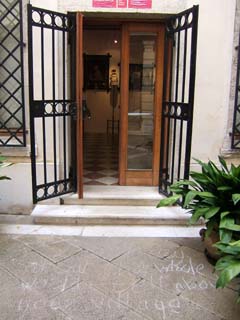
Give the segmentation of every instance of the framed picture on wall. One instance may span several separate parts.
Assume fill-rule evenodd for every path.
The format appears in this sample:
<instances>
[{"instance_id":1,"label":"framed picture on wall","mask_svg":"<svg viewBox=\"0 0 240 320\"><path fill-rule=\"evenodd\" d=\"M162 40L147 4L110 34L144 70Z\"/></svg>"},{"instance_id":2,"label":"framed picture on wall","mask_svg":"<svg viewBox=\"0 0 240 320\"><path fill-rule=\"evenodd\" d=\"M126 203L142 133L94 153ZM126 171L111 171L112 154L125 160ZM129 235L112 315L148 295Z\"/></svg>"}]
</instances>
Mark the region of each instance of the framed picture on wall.
<instances>
[{"instance_id":1,"label":"framed picture on wall","mask_svg":"<svg viewBox=\"0 0 240 320\"><path fill-rule=\"evenodd\" d=\"M109 63L111 55L110 54L104 55L90 55L84 54L84 90L90 90L88 89L99 90L109 90Z\"/></svg>"}]
</instances>

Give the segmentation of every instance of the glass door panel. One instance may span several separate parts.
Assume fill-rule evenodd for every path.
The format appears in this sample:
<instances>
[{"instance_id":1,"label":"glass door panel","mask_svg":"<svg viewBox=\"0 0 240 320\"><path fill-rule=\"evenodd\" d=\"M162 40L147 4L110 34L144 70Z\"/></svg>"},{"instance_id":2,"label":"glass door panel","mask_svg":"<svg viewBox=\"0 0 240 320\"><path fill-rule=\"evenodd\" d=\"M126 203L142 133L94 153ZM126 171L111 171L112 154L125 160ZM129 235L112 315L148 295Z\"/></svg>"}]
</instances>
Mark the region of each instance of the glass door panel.
<instances>
[{"instance_id":1,"label":"glass door panel","mask_svg":"<svg viewBox=\"0 0 240 320\"><path fill-rule=\"evenodd\" d=\"M129 84L128 119L128 140L127 163L127 170L152 170L153 156L153 137L154 123L153 119L155 99L155 80L156 52L157 34L144 32L136 32L130 33L129 54Z\"/></svg>"}]
</instances>

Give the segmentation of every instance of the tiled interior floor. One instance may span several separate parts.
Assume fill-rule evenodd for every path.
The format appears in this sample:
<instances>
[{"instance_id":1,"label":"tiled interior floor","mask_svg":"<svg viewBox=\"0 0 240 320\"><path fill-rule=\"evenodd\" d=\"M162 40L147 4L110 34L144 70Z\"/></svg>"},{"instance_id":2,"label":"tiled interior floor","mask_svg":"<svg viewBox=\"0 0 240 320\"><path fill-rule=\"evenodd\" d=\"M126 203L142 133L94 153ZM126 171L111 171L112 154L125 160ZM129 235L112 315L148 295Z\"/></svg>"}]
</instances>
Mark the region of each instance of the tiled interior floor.
<instances>
[{"instance_id":1,"label":"tiled interior floor","mask_svg":"<svg viewBox=\"0 0 240 320\"><path fill-rule=\"evenodd\" d=\"M118 136L115 134L114 138L110 135L95 133L86 133L84 136L84 185L118 185Z\"/></svg>"}]
</instances>

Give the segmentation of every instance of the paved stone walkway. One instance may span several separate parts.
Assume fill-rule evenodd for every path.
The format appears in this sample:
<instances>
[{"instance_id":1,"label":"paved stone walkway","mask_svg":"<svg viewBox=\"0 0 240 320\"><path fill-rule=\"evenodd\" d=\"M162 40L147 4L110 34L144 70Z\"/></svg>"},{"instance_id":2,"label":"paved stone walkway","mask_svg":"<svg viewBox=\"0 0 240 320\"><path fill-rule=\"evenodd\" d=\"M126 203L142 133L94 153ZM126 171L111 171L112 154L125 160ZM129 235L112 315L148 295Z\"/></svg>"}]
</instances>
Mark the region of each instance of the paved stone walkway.
<instances>
[{"instance_id":1,"label":"paved stone walkway","mask_svg":"<svg viewBox=\"0 0 240 320\"><path fill-rule=\"evenodd\" d=\"M145 319L154 320L188 319L221 320L240 320L240 305L236 305L236 284L232 284L229 288L223 290L215 289L216 275L212 273L213 267L206 261L200 239L134 238L99 238L25 235L21 236L0 235L0 320L13 320L18 319L25 320L53 320L91 320L141 320Z\"/></svg>"}]
</instances>

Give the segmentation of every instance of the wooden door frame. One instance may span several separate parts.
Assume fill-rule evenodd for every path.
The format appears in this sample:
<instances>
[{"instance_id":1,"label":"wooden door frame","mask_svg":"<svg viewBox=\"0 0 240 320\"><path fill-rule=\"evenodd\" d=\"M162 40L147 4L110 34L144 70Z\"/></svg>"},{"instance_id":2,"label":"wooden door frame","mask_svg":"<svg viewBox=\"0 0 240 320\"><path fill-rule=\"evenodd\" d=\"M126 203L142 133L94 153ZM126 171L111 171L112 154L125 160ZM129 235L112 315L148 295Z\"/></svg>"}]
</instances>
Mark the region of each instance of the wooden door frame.
<instances>
[{"instance_id":1,"label":"wooden door frame","mask_svg":"<svg viewBox=\"0 0 240 320\"><path fill-rule=\"evenodd\" d=\"M161 136L162 97L163 93L163 82L164 60L164 46L165 28L164 24L148 23L123 23L122 28L121 57L121 63L120 106L121 104L120 113L120 128L119 151L119 185L152 185L157 186L159 181L160 146ZM153 114L154 118L153 147L153 153L152 170L127 170L127 157L128 135L128 112L129 90L129 36L131 32L151 32L157 34L156 51L156 70L155 85L154 110Z\"/></svg>"},{"instance_id":2,"label":"wooden door frame","mask_svg":"<svg viewBox=\"0 0 240 320\"><path fill-rule=\"evenodd\" d=\"M77 118L77 137L76 141L77 151L77 186L78 198L83 198L83 121L82 104L83 72L83 15L79 11L76 15L76 96Z\"/></svg>"},{"instance_id":3,"label":"wooden door frame","mask_svg":"<svg viewBox=\"0 0 240 320\"><path fill-rule=\"evenodd\" d=\"M159 163L160 155L161 127L162 105L163 83L164 55L164 48L165 26L164 24L148 22L122 22L121 33L121 68L120 72L121 76L120 85L120 120L119 143L119 185L152 185L157 186L159 181ZM128 133L128 109L129 87L129 36L130 32L153 32L157 34L156 67L155 83L154 112L153 154L153 163L152 170L127 170L127 155ZM82 107L83 70L83 14L77 13L76 19L77 23L76 30L76 90L77 112L77 186L78 198L83 198L83 130Z\"/></svg>"}]
</instances>

